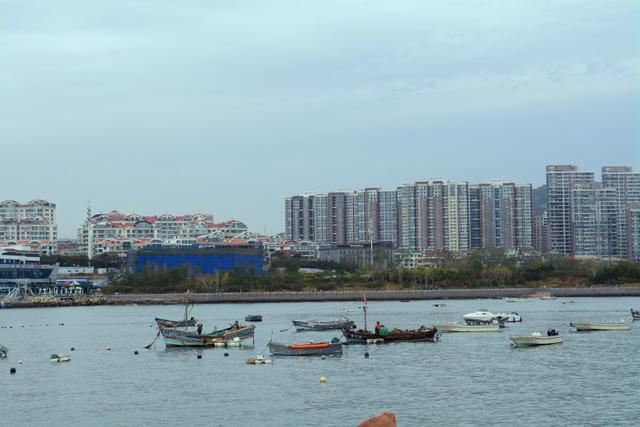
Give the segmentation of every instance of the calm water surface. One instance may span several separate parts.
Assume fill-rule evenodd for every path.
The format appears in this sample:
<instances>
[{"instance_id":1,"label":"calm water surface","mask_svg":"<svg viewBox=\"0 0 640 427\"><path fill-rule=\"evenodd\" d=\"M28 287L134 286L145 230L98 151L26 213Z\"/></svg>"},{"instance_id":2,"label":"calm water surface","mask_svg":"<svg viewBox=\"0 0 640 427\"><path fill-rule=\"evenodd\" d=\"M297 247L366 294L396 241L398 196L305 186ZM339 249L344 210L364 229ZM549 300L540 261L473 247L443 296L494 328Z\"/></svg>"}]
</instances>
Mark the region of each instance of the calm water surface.
<instances>
[{"instance_id":1,"label":"calm water surface","mask_svg":"<svg viewBox=\"0 0 640 427\"><path fill-rule=\"evenodd\" d=\"M273 331L274 340L295 341L330 339L339 331L297 333L290 327L292 318L332 318L357 307L354 303L305 303L198 305L191 312L209 328L220 328L249 314L263 314L264 322L257 324L255 347L244 349L166 350L160 338L151 350L142 349L156 337L153 317L181 318L180 306L86 307L0 310L0 343L10 348L9 359L0 360L1 425L153 426L351 426L381 411L395 411L400 426L451 425L638 425L640 418L640 321L627 332L571 333L569 320L630 320L629 307L640 307L640 298L580 298L573 304L562 304L563 299L512 303L496 300L447 301L444 309L432 306L441 301L369 302L370 326L378 319L390 327L415 327L441 321L460 321L463 314L483 308L496 312L518 311L524 320L498 333L444 334L440 343L404 343L369 346L347 346L342 357L318 358L275 358L272 366L245 365L244 360L263 351ZM553 327L561 331L565 343L554 346L523 349L510 348L509 336ZM71 354L71 363L53 364L48 361L50 353ZM17 375L9 375L9 367L17 367ZM327 377L327 384L319 384L320 375ZM359 311L353 316L361 324ZM362 357L366 349L371 358Z\"/></svg>"}]
</instances>

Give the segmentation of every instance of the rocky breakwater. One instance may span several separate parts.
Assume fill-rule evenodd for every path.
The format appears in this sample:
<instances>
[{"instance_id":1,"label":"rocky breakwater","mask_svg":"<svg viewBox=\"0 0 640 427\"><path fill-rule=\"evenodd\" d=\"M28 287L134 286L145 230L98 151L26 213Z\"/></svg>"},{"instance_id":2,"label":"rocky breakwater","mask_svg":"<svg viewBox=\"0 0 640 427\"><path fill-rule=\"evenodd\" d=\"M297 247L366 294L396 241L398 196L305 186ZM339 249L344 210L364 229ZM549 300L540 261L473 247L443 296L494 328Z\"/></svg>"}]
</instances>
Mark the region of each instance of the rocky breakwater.
<instances>
[{"instance_id":1,"label":"rocky breakwater","mask_svg":"<svg viewBox=\"0 0 640 427\"><path fill-rule=\"evenodd\" d=\"M102 305L106 304L107 298L103 295L56 296L50 295L41 295L37 296L28 296L6 303L5 307L17 308L30 307L48 307L81 306Z\"/></svg>"}]
</instances>

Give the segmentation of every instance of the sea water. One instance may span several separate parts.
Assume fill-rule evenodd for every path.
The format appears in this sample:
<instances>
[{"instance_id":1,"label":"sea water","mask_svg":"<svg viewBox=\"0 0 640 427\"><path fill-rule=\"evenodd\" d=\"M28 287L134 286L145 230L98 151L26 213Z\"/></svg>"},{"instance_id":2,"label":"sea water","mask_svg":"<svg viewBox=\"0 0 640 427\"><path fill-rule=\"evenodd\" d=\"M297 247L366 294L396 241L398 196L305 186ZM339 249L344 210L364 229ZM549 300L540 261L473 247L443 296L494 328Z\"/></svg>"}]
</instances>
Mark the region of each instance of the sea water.
<instances>
[{"instance_id":1,"label":"sea water","mask_svg":"<svg viewBox=\"0 0 640 427\"><path fill-rule=\"evenodd\" d=\"M269 340L288 342L320 341L342 336L339 331L295 332L291 319L336 319L348 313L362 327L361 303L351 302L194 305L190 313L205 325L205 330L226 327L250 314L262 314L264 321L256 324L255 346L247 348L165 349L160 337L151 349L144 349L156 336L154 317L181 319L185 310L179 306L107 306L0 310L0 343L10 349L9 358L0 361L0 425L11 426L351 426L382 411L394 411L400 426L557 425L637 425L640 415L640 321L628 331L575 333L569 325L570 320L631 321L630 307L640 308L640 298L578 298L573 305L562 299L508 303L502 300L398 301L368 303L369 328L378 320L388 327L413 328L438 322L461 321L463 314L485 308L495 313L517 311L524 320L495 333L447 333L436 343L403 343L345 346L342 357L273 357L273 365L247 365L244 360L261 353L270 358L266 345ZM508 336L556 328L564 339L563 344L530 348L512 348ZM48 357L55 352L72 356L69 363L51 363ZM11 367L17 367L16 375L8 373Z\"/></svg>"}]
</instances>

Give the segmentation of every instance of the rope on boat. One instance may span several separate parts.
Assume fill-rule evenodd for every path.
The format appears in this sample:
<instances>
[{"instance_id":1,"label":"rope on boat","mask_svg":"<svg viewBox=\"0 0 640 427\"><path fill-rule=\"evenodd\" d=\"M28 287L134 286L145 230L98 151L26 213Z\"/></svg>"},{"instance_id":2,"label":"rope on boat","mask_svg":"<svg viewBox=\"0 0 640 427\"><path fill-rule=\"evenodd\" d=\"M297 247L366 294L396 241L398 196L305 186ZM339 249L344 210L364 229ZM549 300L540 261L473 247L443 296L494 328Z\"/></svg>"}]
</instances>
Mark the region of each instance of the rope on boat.
<instances>
[{"instance_id":1,"label":"rope on boat","mask_svg":"<svg viewBox=\"0 0 640 427\"><path fill-rule=\"evenodd\" d=\"M267 349L269 345L272 341L273 335L274 334L273 329L271 335L271 336L269 341L267 343L264 349L258 354L260 355L264 355L264 353Z\"/></svg>"},{"instance_id":2,"label":"rope on boat","mask_svg":"<svg viewBox=\"0 0 640 427\"><path fill-rule=\"evenodd\" d=\"M150 349L155 343L158 337L159 337L161 333L159 330L154 340L149 345L145 346L145 349Z\"/></svg>"},{"instance_id":3,"label":"rope on boat","mask_svg":"<svg viewBox=\"0 0 640 427\"><path fill-rule=\"evenodd\" d=\"M290 326L287 328L279 331L281 332L285 332L289 330L289 329L294 325ZM273 330L272 333L273 335Z\"/></svg>"}]
</instances>

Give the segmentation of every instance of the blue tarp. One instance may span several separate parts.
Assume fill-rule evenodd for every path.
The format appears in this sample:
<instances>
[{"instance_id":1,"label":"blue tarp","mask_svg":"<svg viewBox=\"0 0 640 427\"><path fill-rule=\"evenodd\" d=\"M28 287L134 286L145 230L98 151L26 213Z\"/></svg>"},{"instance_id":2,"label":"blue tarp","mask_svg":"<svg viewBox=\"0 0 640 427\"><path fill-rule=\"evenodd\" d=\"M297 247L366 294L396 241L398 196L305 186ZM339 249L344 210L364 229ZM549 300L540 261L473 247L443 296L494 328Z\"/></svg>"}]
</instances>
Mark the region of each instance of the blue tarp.
<instances>
[{"instance_id":1,"label":"blue tarp","mask_svg":"<svg viewBox=\"0 0 640 427\"><path fill-rule=\"evenodd\" d=\"M201 273L209 275L213 274L217 271L222 272L232 271L234 267L250 266L258 275L263 275L263 257L259 255L223 254L146 254L143 252L135 255L135 271L139 273L146 267L172 269L185 265L187 265L194 270L199 270Z\"/></svg>"}]
</instances>

